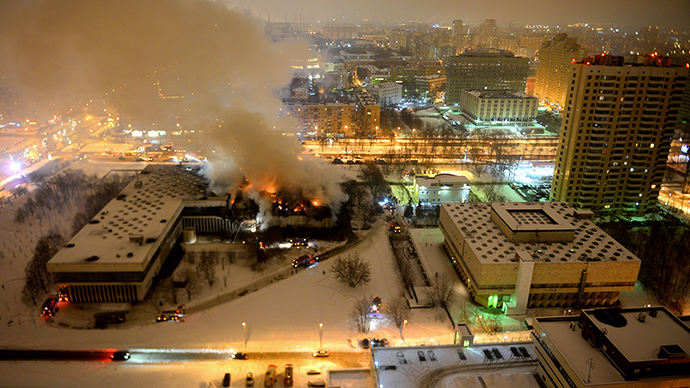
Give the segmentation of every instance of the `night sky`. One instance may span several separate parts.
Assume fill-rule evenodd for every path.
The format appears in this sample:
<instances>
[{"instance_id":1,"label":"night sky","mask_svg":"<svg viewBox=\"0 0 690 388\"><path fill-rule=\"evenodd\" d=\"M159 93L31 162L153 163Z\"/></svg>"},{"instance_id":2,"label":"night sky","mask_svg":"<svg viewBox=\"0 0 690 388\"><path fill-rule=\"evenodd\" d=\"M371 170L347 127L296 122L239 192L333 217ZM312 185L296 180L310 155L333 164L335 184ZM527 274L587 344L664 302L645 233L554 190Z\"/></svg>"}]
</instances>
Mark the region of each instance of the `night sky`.
<instances>
[{"instance_id":1,"label":"night sky","mask_svg":"<svg viewBox=\"0 0 690 388\"><path fill-rule=\"evenodd\" d=\"M655 25L663 29L687 29L690 18L690 1L684 0L533 0L399 0L395 1L377 0L351 0L347 1L333 0L316 1L310 0L228 0L231 6L251 9L265 19L269 11L273 21L285 21L286 11L288 21L294 21L296 12L302 12L303 21L332 22L334 18L340 22L358 22L365 18L374 21L416 21L431 22L448 25L454 18L461 19L470 24L479 24L489 17L497 18L499 27L507 27L511 22L517 25L530 24L563 25L586 22L614 24L634 29L644 26Z\"/></svg>"}]
</instances>

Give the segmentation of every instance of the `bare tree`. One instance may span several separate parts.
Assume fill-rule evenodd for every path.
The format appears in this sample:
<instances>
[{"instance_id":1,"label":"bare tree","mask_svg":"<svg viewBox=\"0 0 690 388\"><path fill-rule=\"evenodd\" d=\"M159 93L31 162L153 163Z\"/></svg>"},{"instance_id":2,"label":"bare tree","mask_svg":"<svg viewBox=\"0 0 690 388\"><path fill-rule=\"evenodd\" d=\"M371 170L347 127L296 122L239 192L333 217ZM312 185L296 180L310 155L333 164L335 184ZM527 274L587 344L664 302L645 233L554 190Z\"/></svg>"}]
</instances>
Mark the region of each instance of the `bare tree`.
<instances>
[{"instance_id":1,"label":"bare tree","mask_svg":"<svg viewBox=\"0 0 690 388\"><path fill-rule=\"evenodd\" d=\"M182 276L185 280L184 284L185 291L187 292L188 300L191 300L193 295L198 291L199 285L199 279L198 274L194 269L188 268L182 272Z\"/></svg>"},{"instance_id":2,"label":"bare tree","mask_svg":"<svg viewBox=\"0 0 690 388\"><path fill-rule=\"evenodd\" d=\"M369 333L371 326L371 319L370 312L372 297L365 296L357 300L356 300L351 311L350 316L355 327L357 331L364 334Z\"/></svg>"},{"instance_id":3,"label":"bare tree","mask_svg":"<svg viewBox=\"0 0 690 388\"><path fill-rule=\"evenodd\" d=\"M383 309L384 313L390 317L397 328L400 330L401 338L403 338L403 333L402 329L407 320L409 319L411 314L411 310L408 301L403 296L399 296L389 302L389 303L384 304Z\"/></svg>"},{"instance_id":4,"label":"bare tree","mask_svg":"<svg viewBox=\"0 0 690 388\"><path fill-rule=\"evenodd\" d=\"M216 273L216 267L217 261L216 256L216 252L205 252L200 252L199 262L197 266L197 271L202 278L208 282L209 286L213 286L217 279L215 275Z\"/></svg>"},{"instance_id":5,"label":"bare tree","mask_svg":"<svg viewBox=\"0 0 690 388\"><path fill-rule=\"evenodd\" d=\"M431 285L428 290L427 293L428 298L430 299L433 305L443 308L447 310L453 295L452 282L450 278L445 275L440 275L442 276L437 276L431 280Z\"/></svg>"},{"instance_id":6,"label":"bare tree","mask_svg":"<svg viewBox=\"0 0 690 388\"><path fill-rule=\"evenodd\" d=\"M163 296L168 298L174 305L178 305L178 299L177 290L174 284L172 277L168 277L161 282L160 285Z\"/></svg>"},{"instance_id":7,"label":"bare tree","mask_svg":"<svg viewBox=\"0 0 690 388\"><path fill-rule=\"evenodd\" d=\"M334 274L339 281L353 288L369 283L371 279L371 266L368 261L366 261L357 253L342 257L340 257L335 260L333 266L329 271Z\"/></svg>"},{"instance_id":8,"label":"bare tree","mask_svg":"<svg viewBox=\"0 0 690 388\"><path fill-rule=\"evenodd\" d=\"M25 288L22 292L22 300L26 303L31 303L36 304L36 299L43 293L47 292L50 281L50 277L46 267L47 262L56 254L65 242L64 238L57 232L52 232L38 240L34 250L34 254L31 260L25 268L25 277L26 279Z\"/></svg>"}]
</instances>

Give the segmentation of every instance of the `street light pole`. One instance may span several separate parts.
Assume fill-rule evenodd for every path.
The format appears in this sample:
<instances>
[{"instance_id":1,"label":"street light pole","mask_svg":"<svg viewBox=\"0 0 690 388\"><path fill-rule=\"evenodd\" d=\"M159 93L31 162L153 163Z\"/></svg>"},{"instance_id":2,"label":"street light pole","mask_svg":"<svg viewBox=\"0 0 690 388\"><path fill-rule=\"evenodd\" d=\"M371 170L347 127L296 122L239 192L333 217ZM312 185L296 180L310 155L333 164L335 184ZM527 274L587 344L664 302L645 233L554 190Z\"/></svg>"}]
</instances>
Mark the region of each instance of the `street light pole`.
<instances>
[{"instance_id":1,"label":"street light pole","mask_svg":"<svg viewBox=\"0 0 690 388\"><path fill-rule=\"evenodd\" d=\"M404 341L404 330L406 325L408 321L405 319L403 322L403 327L401 332L401 336L403 343Z\"/></svg>"},{"instance_id":2,"label":"street light pole","mask_svg":"<svg viewBox=\"0 0 690 388\"><path fill-rule=\"evenodd\" d=\"M322 343L323 335L323 325L321 322L319 325L319 329L320 345L319 349L322 349L323 347Z\"/></svg>"},{"instance_id":3,"label":"street light pole","mask_svg":"<svg viewBox=\"0 0 690 388\"><path fill-rule=\"evenodd\" d=\"M244 335L244 347L246 350L247 344L247 338L246 323L244 322L242 322L243 329Z\"/></svg>"}]
</instances>

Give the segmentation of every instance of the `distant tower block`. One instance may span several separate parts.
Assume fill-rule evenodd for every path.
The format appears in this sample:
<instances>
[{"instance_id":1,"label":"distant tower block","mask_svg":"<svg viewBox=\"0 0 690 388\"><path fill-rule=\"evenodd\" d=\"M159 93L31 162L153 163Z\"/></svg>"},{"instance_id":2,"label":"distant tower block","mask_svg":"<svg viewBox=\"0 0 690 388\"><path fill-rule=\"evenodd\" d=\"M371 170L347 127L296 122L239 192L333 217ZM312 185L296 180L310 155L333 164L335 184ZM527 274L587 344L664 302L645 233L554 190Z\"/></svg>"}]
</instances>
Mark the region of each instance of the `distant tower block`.
<instances>
[{"instance_id":1,"label":"distant tower block","mask_svg":"<svg viewBox=\"0 0 690 388\"><path fill-rule=\"evenodd\" d=\"M185 243L190 244L195 243L197 239L196 233L194 227L185 227L183 231L183 238Z\"/></svg>"}]
</instances>

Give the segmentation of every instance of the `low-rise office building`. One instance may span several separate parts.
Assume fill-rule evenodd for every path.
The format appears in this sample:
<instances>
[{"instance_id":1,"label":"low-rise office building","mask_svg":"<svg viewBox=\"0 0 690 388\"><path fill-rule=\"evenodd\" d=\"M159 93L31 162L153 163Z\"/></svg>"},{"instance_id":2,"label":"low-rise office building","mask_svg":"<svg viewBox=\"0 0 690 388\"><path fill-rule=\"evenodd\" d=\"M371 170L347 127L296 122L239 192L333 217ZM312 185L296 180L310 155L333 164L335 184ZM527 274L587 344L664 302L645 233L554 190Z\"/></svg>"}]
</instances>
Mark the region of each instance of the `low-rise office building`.
<instances>
[{"instance_id":1,"label":"low-rise office building","mask_svg":"<svg viewBox=\"0 0 690 388\"><path fill-rule=\"evenodd\" d=\"M147 293L172 249L181 237L185 228L192 228L199 233L229 230L229 221L213 215L226 206L225 198L210 200L205 198L206 184L203 177L183 166L149 165L64 246L45 266L59 288L64 290L73 302L140 302Z\"/></svg>"},{"instance_id":2,"label":"low-rise office building","mask_svg":"<svg viewBox=\"0 0 690 388\"><path fill-rule=\"evenodd\" d=\"M433 177L421 176L415 176L415 191L418 196L418 202L423 205L439 205L442 203L468 203L470 190L469 181L466 177L449 174L439 174Z\"/></svg>"},{"instance_id":3,"label":"low-rise office building","mask_svg":"<svg viewBox=\"0 0 690 388\"><path fill-rule=\"evenodd\" d=\"M475 125L533 125L536 119L538 107L538 99L522 92L495 90L463 90L460 99L460 106L464 115Z\"/></svg>"},{"instance_id":4,"label":"low-rise office building","mask_svg":"<svg viewBox=\"0 0 690 388\"><path fill-rule=\"evenodd\" d=\"M579 316L539 317L528 320L536 352L540 361L536 377L548 388L593 387L604 388L673 387L690 387L690 329L677 317L661 306L623 309L601 309L583 310Z\"/></svg>"},{"instance_id":5,"label":"low-rise office building","mask_svg":"<svg viewBox=\"0 0 690 388\"><path fill-rule=\"evenodd\" d=\"M446 249L456 270L466 285L470 294L475 301L485 306L503 309L507 314L524 314L527 307L570 306L615 306L621 291L633 290L640 267L640 260L591 221L592 212L574 209L565 203L445 203L441 205L440 223Z\"/></svg>"}]
</instances>

